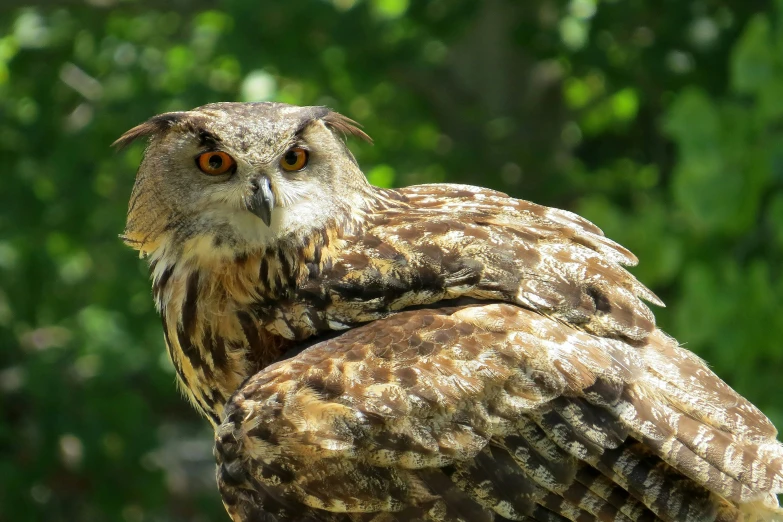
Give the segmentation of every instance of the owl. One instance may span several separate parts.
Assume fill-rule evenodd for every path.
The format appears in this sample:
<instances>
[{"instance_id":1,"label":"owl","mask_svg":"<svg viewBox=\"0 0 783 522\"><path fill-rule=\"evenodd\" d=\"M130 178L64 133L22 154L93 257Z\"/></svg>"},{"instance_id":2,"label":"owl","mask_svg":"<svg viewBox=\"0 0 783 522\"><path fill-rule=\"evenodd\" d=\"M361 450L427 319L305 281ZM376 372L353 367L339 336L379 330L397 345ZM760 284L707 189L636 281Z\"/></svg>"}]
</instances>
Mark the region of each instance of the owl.
<instances>
[{"instance_id":1,"label":"owl","mask_svg":"<svg viewBox=\"0 0 783 522\"><path fill-rule=\"evenodd\" d=\"M705 363L658 329L647 303L661 305L659 299L623 268L638 261L628 250L606 238L598 227L572 213L523 201L489 189L463 185L433 184L390 190L371 186L343 140L348 135L370 140L357 123L324 107L300 107L277 103L215 103L187 111L161 114L128 131L116 142L120 147L142 137L149 140L130 200L123 240L149 262L154 300L161 317L165 342L183 392L214 428L217 483L233 522L268 521L396 522L587 521L783 521L776 494L783 491L783 448L769 419L709 370Z\"/></svg>"}]
</instances>

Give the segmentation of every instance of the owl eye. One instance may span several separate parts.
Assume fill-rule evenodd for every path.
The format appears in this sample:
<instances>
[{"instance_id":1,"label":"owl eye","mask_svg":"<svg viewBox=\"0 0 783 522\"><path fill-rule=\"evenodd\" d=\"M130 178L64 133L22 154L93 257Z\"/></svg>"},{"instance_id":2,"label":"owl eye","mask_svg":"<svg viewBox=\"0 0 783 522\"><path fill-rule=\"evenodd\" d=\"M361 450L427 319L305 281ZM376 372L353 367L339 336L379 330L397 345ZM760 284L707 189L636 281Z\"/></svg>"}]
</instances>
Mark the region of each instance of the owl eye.
<instances>
[{"instance_id":1,"label":"owl eye","mask_svg":"<svg viewBox=\"0 0 783 522\"><path fill-rule=\"evenodd\" d=\"M231 156L224 152L220 151L212 151L200 154L196 159L196 162L199 169L206 174L211 175L219 175L227 172L236 166L236 162Z\"/></svg>"},{"instance_id":2,"label":"owl eye","mask_svg":"<svg viewBox=\"0 0 783 522\"><path fill-rule=\"evenodd\" d=\"M280 166L285 170L290 172L302 170L307 165L309 157L308 151L299 147L294 147L287 151L280 160Z\"/></svg>"}]
</instances>

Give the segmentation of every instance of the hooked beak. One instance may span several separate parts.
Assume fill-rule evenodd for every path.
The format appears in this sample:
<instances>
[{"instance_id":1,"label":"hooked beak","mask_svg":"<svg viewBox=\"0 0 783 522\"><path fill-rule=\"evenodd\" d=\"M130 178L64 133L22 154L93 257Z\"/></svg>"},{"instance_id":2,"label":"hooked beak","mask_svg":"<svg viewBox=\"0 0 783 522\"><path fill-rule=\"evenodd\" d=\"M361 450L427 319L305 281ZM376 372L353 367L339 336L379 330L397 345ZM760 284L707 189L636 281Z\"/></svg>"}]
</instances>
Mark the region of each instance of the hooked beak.
<instances>
[{"instance_id":1,"label":"hooked beak","mask_svg":"<svg viewBox=\"0 0 783 522\"><path fill-rule=\"evenodd\" d=\"M271 189L270 179L263 175L251 182L251 187L252 193L246 199L246 203L247 209L257 216L268 226L270 227L272 212L275 206L275 197Z\"/></svg>"}]
</instances>

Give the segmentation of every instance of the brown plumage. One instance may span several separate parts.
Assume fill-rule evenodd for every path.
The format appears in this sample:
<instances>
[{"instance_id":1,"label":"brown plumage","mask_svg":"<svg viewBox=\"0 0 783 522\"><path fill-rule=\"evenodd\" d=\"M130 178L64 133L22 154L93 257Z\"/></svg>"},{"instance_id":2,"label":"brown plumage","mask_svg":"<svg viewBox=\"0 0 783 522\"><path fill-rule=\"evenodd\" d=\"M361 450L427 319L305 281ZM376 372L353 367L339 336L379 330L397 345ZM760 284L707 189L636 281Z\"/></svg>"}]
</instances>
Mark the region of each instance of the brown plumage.
<instances>
[{"instance_id":1,"label":"brown plumage","mask_svg":"<svg viewBox=\"0 0 783 522\"><path fill-rule=\"evenodd\" d=\"M154 297L162 318L166 343L184 391L215 428L218 485L233 521L619 521L783 521L775 495L783 490L783 449L768 418L719 379L703 362L656 328L654 316L642 301L661 302L621 266L636 264L636 258L577 215L515 199L488 189L454 185L424 185L389 191L369 186L339 134L367 137L351 120L319 107L225 103L156 117L120 137L120 146L147 135L151 138L131 199L124 240L150 260Z\"/></svg>"}]
</instances>

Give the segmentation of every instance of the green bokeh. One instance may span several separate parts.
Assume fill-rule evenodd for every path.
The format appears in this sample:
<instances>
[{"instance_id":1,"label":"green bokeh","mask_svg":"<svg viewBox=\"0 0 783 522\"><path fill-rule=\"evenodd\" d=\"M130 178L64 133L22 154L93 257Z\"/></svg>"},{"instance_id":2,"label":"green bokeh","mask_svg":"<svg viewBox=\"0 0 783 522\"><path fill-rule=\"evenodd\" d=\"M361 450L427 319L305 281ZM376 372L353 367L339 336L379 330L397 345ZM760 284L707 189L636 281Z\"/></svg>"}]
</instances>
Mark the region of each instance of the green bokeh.
<instances>
[{"instance_id":1,"label":"green bokeh","mask_svg":"<svg viewBox=\"0 0 783 522\"><path fill-rule=\"evenodd\" d=\"M221 521L225 518L214 484L209 430L179 395L164 350L144 264L118 240L141 146L116 155L108 145L124 131L154 114L221 100L271 99L299 104L325 104L361 122L376 144L352 143L355 154L375 184L396 185L445 181L486 185L524 198L582 213L640 256L634 273L669 305L657 312L659 323L783 426L783 134L783 2L757 2L542 0L374 0L206 1L50 0L37 7L15 0L0 3L0 381L0 521Z\"/></svg>"}]
</instances>

